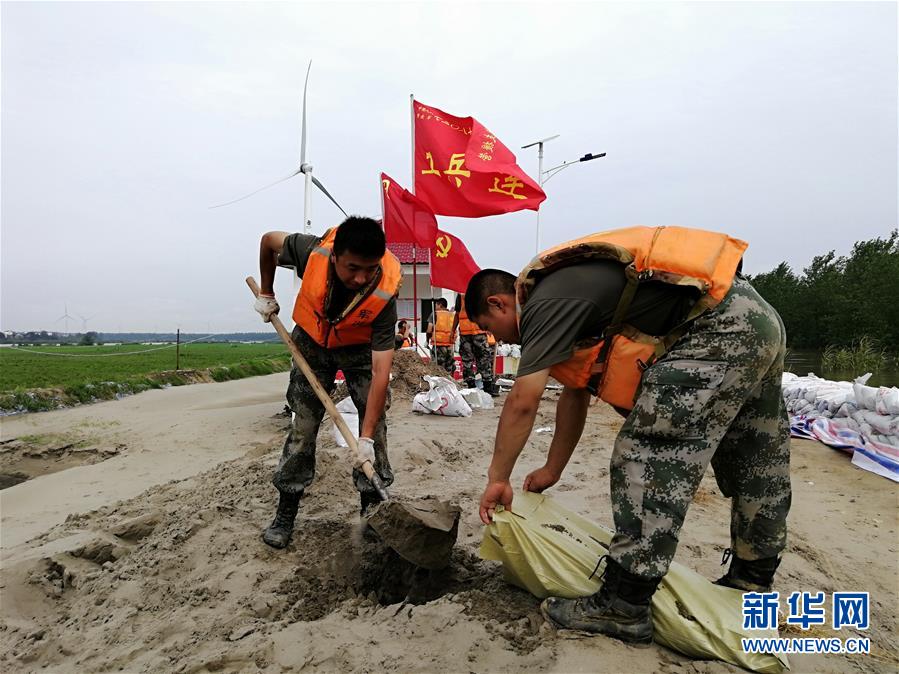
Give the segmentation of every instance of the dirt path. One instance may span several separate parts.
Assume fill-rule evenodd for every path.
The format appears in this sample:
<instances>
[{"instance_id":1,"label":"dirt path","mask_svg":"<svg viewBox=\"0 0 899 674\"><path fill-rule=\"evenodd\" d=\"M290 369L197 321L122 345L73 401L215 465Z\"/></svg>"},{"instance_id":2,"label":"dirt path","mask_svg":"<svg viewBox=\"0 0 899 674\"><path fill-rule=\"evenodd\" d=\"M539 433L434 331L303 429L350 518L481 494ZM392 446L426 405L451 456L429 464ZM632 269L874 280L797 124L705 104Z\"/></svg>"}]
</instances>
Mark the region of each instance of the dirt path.
<instances>
[{"instance_id":1,"label":"dirt path","mask_svg":"<svg viewBox=\"0 0 899 674\"><path fill-rule=\"evenodd\" d=\"M51 454L37 468L42 477L2 490L2 535L0 545L4 557L14 547L65 520L69 514L83 512L138 495L152 486L189 477L257 449L266 452L278 441L285 420L276 416L283 405L288 373L221 383L203 384L150 391L118 400L56 411L1 418L0 423L0 458L16 449L16 438L37 446L38 452ZM70 459L76 467L58 471L49 449L73 443L109 457L87 466Z\"/></svg>"},{"instance_id":2,"label":"dirt path","mask_svg":"<svg viewBox=\"0 0 899 674\"><path fill-rule=\"evenodd\" d=\"M661 647L634 649L614 641L553 632L540 618L535 598L502 582L497 566L476 557L482 529L476 513L500 407L461 419L413 416L407 400L396 398L389 415L390 452L397 475L394 493L455 499L463 510L457 549L435 600L419 605L382 605L384 585L360 567L357 501L344 455L331 438L330 423L323 424L315 482L302 502L298 532L287 551L274 551L260 542L259 531L270 520L276 498L269 481L287 419L279 417L287 375L149 392L119 401L2 421L2 439L81 432L96 448L125 445L110 459L38 476L3 491L0 663L5 671L206 671L575 672L719 672L739 670L717 662L693 662ZM791 656L794 672L896 672L897 580L897 489L891 482L853 467L847 457L814 442L794 442L791 541L778 581L779 590L870 590L873 656ZM602 405L591 408L583 440L565 476L551 493L565 505L610 525L608 462L620 418ZM685 523L677 559L712 579L721 573L719 559L728 539L729 506L708 474ZM534 435L513 478L516 484L541 461L552 437ZM540 410L537 426L552 426L554 405L551 394Z\"/></svg>"}]
</instances>

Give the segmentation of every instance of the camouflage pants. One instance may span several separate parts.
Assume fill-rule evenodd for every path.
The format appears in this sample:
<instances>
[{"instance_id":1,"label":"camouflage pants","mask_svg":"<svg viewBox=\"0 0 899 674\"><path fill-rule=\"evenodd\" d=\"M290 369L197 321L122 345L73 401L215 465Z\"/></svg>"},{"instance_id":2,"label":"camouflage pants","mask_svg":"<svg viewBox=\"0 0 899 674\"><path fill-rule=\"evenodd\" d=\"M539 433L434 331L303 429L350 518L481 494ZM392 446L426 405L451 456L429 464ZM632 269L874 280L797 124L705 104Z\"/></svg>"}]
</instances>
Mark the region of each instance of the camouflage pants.
<instances>
[{"instance_id":1,"label":"camouflage pants","mask_svg":"<svg viewBox=\"0 0 899 674\"><path fill-rule=\"evenodd\" d=\"M313 482L315 470L316 439L325 410L305 376L294 366L291 370L287 396L288 405L294 413L292 424L284 444L281 457L272 482L280 492L300 493ZM371 345L352 346L329 350L317 345L300 327L294 327L292 338L316 375L319 381L329 394L333 391L335 375L339 368L344 374L350 396L359 413L359 427L361 432L372 375ZM382 415L374 432L375 469L386 487L392 483L393 475L387 452L386 435L386 415ZM356 489L361 492L375 494L369 482L359 469L353 468L353 478Z\"/></svg>"},{"instance_id":2,"label":"camouflage pants","mask_svg":"<svg viewBox=\"0 0 899 674\"><path fill-rule=\"evenodd\" d=\"M742 277L737 277L721 305L699 317L668 353L645 372L636 404L616 439L611 464L611 494L616 532L610 547L610 556L628 571L644 577L664 576L676 551L679 532L694 495L710 461L721 493L732 499L730 533L733 553L746 561L777 556L786 545L786 521L791 501L789 466L789 427L780 387L785 353L785 332L779 315Z\"/></svg>"},{"instance_id":3,"label":"camouflage pants","mask_svg":"<svg viewBox=\"0 0 899 674\"><path fill-rule=\"evenodd\" d=\"M455 368L455 363L453 355L453 346L435 346L432 347L432 352L434 355L434 359L439 366L446 370L451 379Z\"/></svg>"},{"instance_id":4,"label":"camouflage pants","mask_svg":"<svg viewBox=\"0 0 899 674\"><path fill-rule=\"evenodd\" d=\"M474 380L476 371L480 373L482 378L486 382L492 382L494 378L494 365L495 359L493 347L487 344L487 336L482 334L460 336L460 355L462 362L462 372L464 381Z\"/></svg>"}]
</instances>

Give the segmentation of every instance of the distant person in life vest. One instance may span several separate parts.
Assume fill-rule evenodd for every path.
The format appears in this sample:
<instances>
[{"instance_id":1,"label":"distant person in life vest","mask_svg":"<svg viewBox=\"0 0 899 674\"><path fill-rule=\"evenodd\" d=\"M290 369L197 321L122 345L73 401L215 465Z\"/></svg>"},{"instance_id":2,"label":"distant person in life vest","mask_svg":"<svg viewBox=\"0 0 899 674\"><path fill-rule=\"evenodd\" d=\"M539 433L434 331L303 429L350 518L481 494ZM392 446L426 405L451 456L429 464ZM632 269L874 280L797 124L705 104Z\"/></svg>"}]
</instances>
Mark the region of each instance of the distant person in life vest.
<instances>
[{"instance_id":1,"label":"distant person in life vest","mask_svg":"<svg viewBox=\"0 0 899 674\"><path fill-rule=\"evenodd\" d=\"M395 338L395 348L398 349L411 347L413 344L410 329L407 320L400 320L397 326L397 330Z\"/></svg>"},{"instance_id":2,"label":"distant person in life vest","mask_svg":"<svg viewBox=\"0 0 899 674\"><path fill-rule=\"evenodd\" d=\"M448 311L448 301L444 298L438 298L435 303L435 310L428 319L427 336L431 343L432 355L435 361L452 377L455 368L454 353L455 334L454 325L454 312Z\"/></svg>"},{"instance_id":3,"label":"distant person in life vest","mask_svg":"<svg viewBox=\"0 0 899 674\"><path fill-rule=\"evenodd\" d=\"M387 452L385 409L388 403L388 385L394 350L394 327L397 319L396 298L401 282L401 264L386 248L385 236L377 221L364 217L352 216L320 237L276 231L263 234L260 245L261 293L254 306L266 322L280 309L272 291L276 267L294 268L303 281L291 314L296 325L291 337L328 393L332 392L337 371L344 372L349 394L360 415L359 449L369 457L386 487L394 480ZM263 540L272 547L285 548L290 541L301 497L314 478L316 438L325 409L302 373L295 367L291 369L287 400L294 415L273 480L280 497L274 521L263 533ZM362 511L380 499L360 469L353 469L353 479L360 496Z\"/></svg>"},{"instance_id":4,"label":"distant person in life vest","mask_svg":"<svg viewBox=\"0 0 899 674\"><path fill-rule=\"evenodd\" d=\"M738 272L746 244L723 234L677 227L636 227L590 235L543 252L516 277L504 271L483 269L470 280L465 299L468 317L501 340L522 345L516 381L502 409L487 484L480 502L481 519L487 524L498 505L515 510L510 475L530 433L546 383L551 376L565 386L557 404L555 433L544 465L526 475L523 489L540 493L558 482L581 436L592 393L627 415L615 442L610 466L611 495L615 531L605 563L603 588L593 596L572 600L548 597L540 608L558 626L608 635L642 645L652 641L651 598L674 557L683 519L710 462L722 494L732 499L729 571L717 583L744 591L769 591L786 542L786 519L790 507L789 428L781 391L786 335L779 315Z\"/></svg>"}]
</instances>

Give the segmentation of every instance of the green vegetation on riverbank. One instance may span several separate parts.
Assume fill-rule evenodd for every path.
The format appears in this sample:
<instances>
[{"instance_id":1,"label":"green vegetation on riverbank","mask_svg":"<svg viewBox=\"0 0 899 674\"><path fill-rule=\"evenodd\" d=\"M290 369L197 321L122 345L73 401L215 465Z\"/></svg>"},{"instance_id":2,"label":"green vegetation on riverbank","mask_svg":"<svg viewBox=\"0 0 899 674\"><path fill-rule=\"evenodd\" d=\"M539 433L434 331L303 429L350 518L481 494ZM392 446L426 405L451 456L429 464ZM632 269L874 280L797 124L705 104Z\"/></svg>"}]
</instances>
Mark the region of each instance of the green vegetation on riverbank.
<instances>
[{"instance_id":1,"label":"green vegetation on riverbank","mask_svg":"<svg viewBox=\"0 0 899 674\"><path fill-rule=\"evenodd\" d=\"M114 398L154 388L202 382L223 381L284 371L290 368L290 357L281 343L247 344L219 344L196 343L180 346L179 370L175 371L175 348L138 345L99 347L70 347L0 348L0 410L7 412L31 412Z\"/></svg>"},{"instance_id":2,"label":"green vegetation on riverbank","mask_svg":"<svg viewBox=\"0 0 899 674\"><path fill-rule=\"evenodd\" d=\"M886 237L857 242L848 256L837 256L834 251L814 257L811 264L798 275L784 261L772 271L751 277L751 282L764 298L776 308L784 320L789 346L799 348L831 348L831 359L851 360L850 353L856 351L856 359L871 359L875 353L883 353L888 360L899 354L899 230L894 230Z\"/></svg>"}]
</instances>

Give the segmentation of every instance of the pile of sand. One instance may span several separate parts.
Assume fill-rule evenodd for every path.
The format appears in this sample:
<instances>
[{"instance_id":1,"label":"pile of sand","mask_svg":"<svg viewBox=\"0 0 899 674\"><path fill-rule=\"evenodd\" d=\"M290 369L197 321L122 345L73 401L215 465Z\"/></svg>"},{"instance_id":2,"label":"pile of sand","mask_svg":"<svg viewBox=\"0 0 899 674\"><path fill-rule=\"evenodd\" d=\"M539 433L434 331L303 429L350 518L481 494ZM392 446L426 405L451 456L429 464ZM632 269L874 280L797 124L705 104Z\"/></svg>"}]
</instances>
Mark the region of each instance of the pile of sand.
<instances>
[{"instance_id":1,"label":"pile of sand","mask_svg":"<svg viewBox=\"0 0 899 674\"><path fill-rule=\"evenodd\" d=\"M437 631L451 621L486 620L511 651L524 655L540 646L536 599L503 583L491 564L478 559L471 547L454 549L449 567L434 571L411 569L368 528L363 529L355 512L359 504L341 455L336 448L318 452L318 478L301 503L299 525L290 548L281 552L265 546L258 536L274 510L276 496L270 484L272 458L245 458L227 462L192 479L152 488L139 497L69 519L34 542L34 553L4 568L4 598L22 611L13 620L7 615L0 628L0 661L7 672L51 667L82 671L214 671L220 669L301 667L307 658L304 648L276 654L273 645L301 625L315 625L324 619L356 621L362 615L366 625L383 624L402 610L409 616L383 635L388 642L401 643L405 630ZM351 669L377 664L364 662L365 651L350 640L340 646ZM414 606L428 602L432 616L410 621ZM399 670L414 668L415 653L402 656ZM320 664L323 670L344 669L339 660Z\"/></svg>"},{"instance_id":2,"label":"pile of sand","mask_svg":"<svg viewBox=\"0 0 899 674\"><path fill-rule=\"evenodd\" d=\"M441 367L432 362L425 363L420 356L414 350L400 350L395 352L392 370L393 378L391 382L391 389L394 395L403 398L411 398L421 390L427 390L428 386L423 382L422 377L426 375L431 376L448 377L447 372Z\"/></svg>"},{"instance_id":3,"label":"pile of sand","mask_svg":"<svg viewBox=\"0 0 899 674\"><path fill-rule=\"evenodd\" d=\"M404 400L413 398L418 392L427 390L428 386L421 378L426 375L431 376L448 377L447 371L434 363L425 363L414 350L404 350L394 351L394 358L392 367L391 392L393 396ZM336 384L330 396L335 403L339 402L349 395L345 381Z\"/></svg>"}]
</instances>

